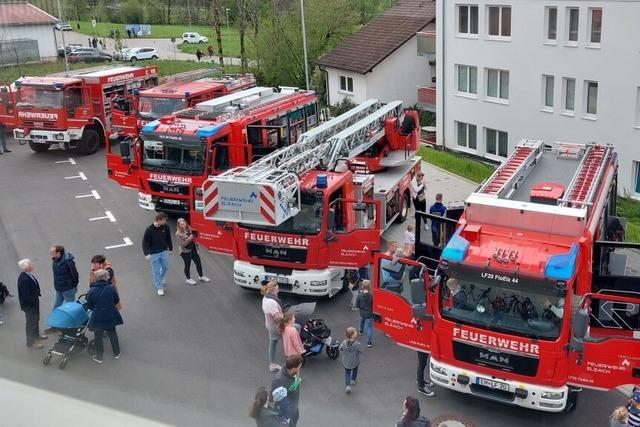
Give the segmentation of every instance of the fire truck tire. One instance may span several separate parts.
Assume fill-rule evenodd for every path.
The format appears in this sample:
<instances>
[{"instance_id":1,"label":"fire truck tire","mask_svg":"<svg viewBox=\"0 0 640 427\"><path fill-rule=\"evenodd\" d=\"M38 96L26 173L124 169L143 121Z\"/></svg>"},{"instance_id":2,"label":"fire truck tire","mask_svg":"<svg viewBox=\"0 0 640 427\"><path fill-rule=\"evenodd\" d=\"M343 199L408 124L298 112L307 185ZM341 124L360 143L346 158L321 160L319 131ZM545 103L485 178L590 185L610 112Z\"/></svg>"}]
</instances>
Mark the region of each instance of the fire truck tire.
<instances>
[{"instance_id":1,"label":"fire truck tire","mask_svg":"<svg viewBox=\"0 0 640 427\"><path fill-rule=\"evenodd\" d=\"M571 389L568 393L567 402L564 410L562 411L565 413L569 413L575 410L577 406L578 402L578 397L579 393L576 391L571 391Z\"/></svg>"},{"instance_id":2,"label":"fire truck tire","mask_svg":"<svg viewBox=\"0 0 640 427\"><path fill-rule=\"evenodd\" d=\"M400 209L400 213L396 218L396 223L402 223L406 221L408 214L410 206L410 199L409 194L410 193L406 192L402 195Z\"/></svg>"},{"instance_id":3,"label":"fire truck tire","mask_svg":"<svg viewBox=\"0 0 640 427\"><path fill-rule=\"evenodd\" d=\"M84 130L82 138L77 147L78 152L82 155L90 155L95 153L99 149L100 143L100 138L98 132L94 129L89 128Z\"/></svg>"},{"instance_id":4,"label":"fire truck tire","mask_svg":"<svg viewBox=\"0 0 640 427\"><path fill-rule=\"evenodd\" d=\"M29 147L35 152L45 152L49 150L49 144L41 144L30 142L29 143Z\"/></svg>"}]
</instances>

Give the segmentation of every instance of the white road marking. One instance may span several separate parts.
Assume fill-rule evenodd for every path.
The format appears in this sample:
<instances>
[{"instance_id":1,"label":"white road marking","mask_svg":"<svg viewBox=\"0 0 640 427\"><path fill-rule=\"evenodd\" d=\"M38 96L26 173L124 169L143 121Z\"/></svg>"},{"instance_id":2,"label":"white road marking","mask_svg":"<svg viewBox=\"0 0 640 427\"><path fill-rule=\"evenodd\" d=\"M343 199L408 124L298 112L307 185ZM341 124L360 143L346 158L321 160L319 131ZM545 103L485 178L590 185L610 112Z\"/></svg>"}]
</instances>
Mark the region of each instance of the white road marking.
<instances>
[{"instance_id":1,"label":"white road marking","mask_svg":"<svg viewBox=\"0 0 640 427\"><path fill-rule=\"evenodd\" d=\"M97 200L102 199L96 190L92 190L91 193L92 194L75 196L76 199L84 198L93 197Z\"/></svg>"},{"instance_id":2,"label":"white road marking","mask_svg":"<svg viewBox=\"0 0 640 427\"><path fill-rule=\"evenodd\" d=\"M132 246L133 244L133 242L127 237L125 237L123 238L124 244L113 245L111 246L106 246L105 249L111 249L123 247Z\"/></svg>"},{"instance_id":3,"label":"white road marking","mask_svg":"<svg viewBox=\"0 0 640 427\"><path fill-rule=\"evenodd\" d=\"M56 164L69 163L73 165L77 164L73 158L68 158L68 160L62 161L57 161L55 162Z\"/></svg>"},{"instance_id":4,"label":"white road marking","mask_svg":"<svg viewBox=\"0 0 640 427\"><path fill-rule=\"evenodd\" d=\"M79 174L75 176L71 176L63 178L66 180L71 179L81 178L84 181L88 180L87 179L86 175L83 172L79 172Z\"/></svg>"},{"instance_id":5,"label":"white road marking","mask_svg":"<svg viewBox=\"0 0 640 427\"><path fill-rule=\"evenodd\" d=\"M105 216L100 217L90 218L89 221L93 221L107 219L111 221L109 222L115 223L116 221L116 219L110 211L105 211Z\"/></svg>"}]
</instances>

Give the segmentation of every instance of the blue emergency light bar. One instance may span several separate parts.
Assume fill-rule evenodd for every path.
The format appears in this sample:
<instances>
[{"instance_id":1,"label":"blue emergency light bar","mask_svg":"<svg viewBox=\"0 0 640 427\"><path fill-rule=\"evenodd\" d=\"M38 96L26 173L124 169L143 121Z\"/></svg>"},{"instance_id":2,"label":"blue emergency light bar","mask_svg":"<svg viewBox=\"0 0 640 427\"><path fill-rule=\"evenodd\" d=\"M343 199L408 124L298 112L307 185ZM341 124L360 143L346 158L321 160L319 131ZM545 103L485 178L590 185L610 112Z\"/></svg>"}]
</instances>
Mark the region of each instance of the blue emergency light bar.
<instances>
[{"instance_id":1,"label":"blue emergency light bar","mask_svg":"<svg viewBox=\"0 0 640 427\"><path fill-rule=\"evenodd\" d=\"M556 280L568 280L572 278L575 273L578 255L579 253L579 245L575 242L570 248L569 252L550 256L546 263L544 273L546 278Z\"/></svg>"},{"instance_id":2,"label":"blue emergency light bar","mask_svg":"<svg viewBox=\"0 0 640 427\"><path fill-rule=\"evenodd\" d=\"M445 247L442 252L441 257L442 258L448 261L458 263L462 262L465 258L470 245L469 241L468 241L459 234L461 230L457 230Z\"/></svg>"}]
</instances>

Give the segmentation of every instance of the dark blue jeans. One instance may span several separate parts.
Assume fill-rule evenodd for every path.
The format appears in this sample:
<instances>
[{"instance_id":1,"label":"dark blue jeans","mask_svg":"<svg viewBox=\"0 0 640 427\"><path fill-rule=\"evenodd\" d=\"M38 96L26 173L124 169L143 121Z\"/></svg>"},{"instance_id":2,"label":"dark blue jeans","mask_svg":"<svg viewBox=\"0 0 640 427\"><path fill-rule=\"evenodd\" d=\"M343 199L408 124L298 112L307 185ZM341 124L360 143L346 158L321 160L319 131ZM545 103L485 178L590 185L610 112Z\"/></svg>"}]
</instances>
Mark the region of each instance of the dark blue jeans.
<instances>
[{"instance_id":1,"label":"dark blue jeans","mask_svg":"<svg viewBox=\"0 0 640 427\"><path fill-rule=\"evenodd\" d=\"M372 343L373 337L373 326L372 324L373 318L361 318L360 321L360 331L365 331L366 329L367 337L367 341L368 343Z\"/></svg>"},{"instance_id":2,"label":"dark blue jeans","mask_svg":"<svg viewBox=\"0 0 640 427\"><path fill-rule=\"evenodd\" d=\"M350 386L352 381L356 381L358 372L358 367L354 367L356 368L350 369L345 368L345 382L346 386Z\"/></svg>"}]
</instances>

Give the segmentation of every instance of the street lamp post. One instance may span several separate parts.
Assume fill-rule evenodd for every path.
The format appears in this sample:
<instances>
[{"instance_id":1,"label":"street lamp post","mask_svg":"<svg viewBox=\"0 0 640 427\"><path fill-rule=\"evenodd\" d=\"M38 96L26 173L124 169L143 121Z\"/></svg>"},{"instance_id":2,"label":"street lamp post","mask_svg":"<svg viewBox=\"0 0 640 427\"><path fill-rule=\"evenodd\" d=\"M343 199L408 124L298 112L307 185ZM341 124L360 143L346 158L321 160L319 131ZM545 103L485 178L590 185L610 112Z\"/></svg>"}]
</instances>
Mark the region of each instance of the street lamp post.
<instances>
[{"instance_id":1,"label":"street lamp post","mask_svg":"<svg viewBox=\"0 0 640 427\"><path fill-rule=\"evenodd\" d=\"M230 9L229 8L225 8L226 17L226 21L228 33L230 32L229 17L229 13Z\"/></svg>"},{"instance_id":2,"label":"street lamp post","mask_svg":"<svg viewBox=\"0 0 640 427\"><path fill-rule=\"evenodd\" d=\"M306 89L309 90L309 80L308 59L307 52L306 33L304 13L304 0L300 0L302 29L303 45L304 61L305 77Z\"/></svg>"},{"instance_id":3,"label":"street lamp post","mask_svg":"<svg viewBox=\"0 0 640 427\"><path fill-rule=\"evenodd\" d=\"M66 71L69 71L68 59L67 58L66 44L64 35L64 31L61 27L61 31L60 31L62 39L63 50L64 54L65 68ZM58 0L57 1L58 16L59 22L62 22L62 17L61 12L60 1Z\"/></svg>"}]
</instances>

